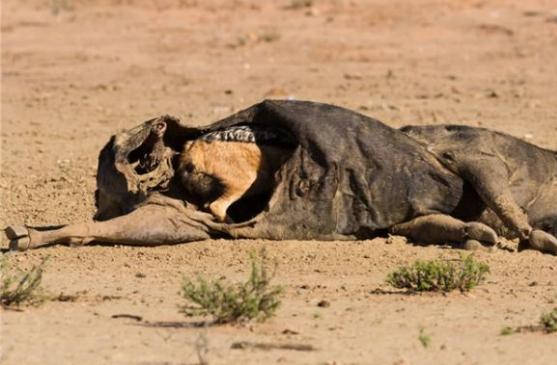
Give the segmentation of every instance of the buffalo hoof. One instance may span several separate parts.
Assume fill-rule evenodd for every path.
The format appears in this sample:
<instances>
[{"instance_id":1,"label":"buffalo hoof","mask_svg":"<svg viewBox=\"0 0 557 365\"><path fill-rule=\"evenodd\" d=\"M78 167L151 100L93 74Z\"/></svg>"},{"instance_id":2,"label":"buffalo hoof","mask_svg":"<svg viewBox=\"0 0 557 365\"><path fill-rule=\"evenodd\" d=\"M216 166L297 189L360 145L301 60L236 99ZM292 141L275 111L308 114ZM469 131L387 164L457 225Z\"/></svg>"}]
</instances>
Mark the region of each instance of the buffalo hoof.
<instances>
[{"instance_id":1,"label":"buffalo hoof","mask_svg":"<svg viewBox=\"0 0 557 365\"><path fill-rule=\"evenodd\" d=\"M9 249L11 251L24 251L28 249L30 245L30 240L29 233L28 229L24 226L9 226L4 230L6 237L10 240Z\"/></svg>"},{"instance_id":2,"label":"buffalo hoof","mask_svg":"<svg viewBox=\"0 0 557 365\"><path fill-rule=\"evenodd\" d=\"M545 252L551 253L557 255L557 238L550 234L544 231L540 230L533 230L530 235L529 240L530 246L535 249L540 251Z\"/></svg>"},{"instance_id":3,"label":"buffalo hoof","mask_svg":"<svg viewBox=\"0 0 557 365\"><path fill-rule=\"evenodd\" d=\"M498 238L497 233L491 228L484 224L476 222L471 222L466 224L465 232L466 230L466 235L470 240L474 240L487 243L493 245L497 244Z\"/></svg>"}]
</instances>

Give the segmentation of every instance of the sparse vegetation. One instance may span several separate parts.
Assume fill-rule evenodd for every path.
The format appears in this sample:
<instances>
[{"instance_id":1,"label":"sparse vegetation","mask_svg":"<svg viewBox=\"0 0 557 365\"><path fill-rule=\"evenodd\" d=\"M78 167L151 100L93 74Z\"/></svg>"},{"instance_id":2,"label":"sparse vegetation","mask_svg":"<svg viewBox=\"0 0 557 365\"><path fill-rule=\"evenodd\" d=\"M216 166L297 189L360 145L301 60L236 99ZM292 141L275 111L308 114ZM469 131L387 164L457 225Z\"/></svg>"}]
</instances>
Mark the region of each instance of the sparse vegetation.
<instances>
[{"instance_id":1,"label":"sparse vegetation","mask_svg":"<svg viewBox=\"0 0 557 365\"><path fill-rule=\"evenodd\" d=\"M281 39L281 35L278 31L270 29L271 30L266 30L260 33L251 33L243 35L239 35L235 37L232 41L226 44L227 47L234 49L246 46L249 44L270 43L277 41Z\"/></svg>"},{"instance_id":2,"label":"sparse vegetation","mask_svg":"<svg viewBox=\"0 0 557 365\"><path fill-rule=\"evenodd\" d=\"M540 318L540 324L546 333L550 333L557 332L557 307L552 310L552 311L542 314Z\"/></svg>"},{"instance_id":3,"label":"sparse vegetation","mask_svg":"<svg viewBox=\"0 0 557 365\"><path fill-rule=\"evenodd\" d=\"M412 290L413 291L439 291L448 292L457 289L464 291L469 291L480 283L489 271L488 265L475 260L472 255L454 261L438 260L423 261L419 260L410 266L406 266L399 268L388 275L386 281L395 288Z\"/></svg>"},{"instance_id":4,"label":"sparse vegetation","mask_svg":"<svg viewBox=\"0 0 557 365\"><path fill-rule=\"evenodd\" d=\"M431 342L431 338L430 335L426 334L424 328L420 328L419 333L418 339L424 348L428 348Z\"/></svg>"},{"instance_id":5,"label":"sparse vegetation","mask_svg":"<svg viewBox=\"0 0 557 365\"><path fill-rule=\"evenodd\" d=\"M276 41L277 41L281 38L281 34L276 31L270 31L270 30L264 32L257 37L258 42L265 42L270 43Z\"/></svg>"},{"instance_id":6,"label":"sparse vegetation","mask_svg":"<svg viewBox=\"0 0 557 365\"><path fill-rule=\"evenodd\" d=\"M188 316L212 316L217 324L255 320L262 321L272 316L280 305L279 295L283 292L281 286L271 286L270 282L274 273L270 273L267 264L267 260L264 250L259 255L251 254L251 272L247 282L235 284L227 284L220 280L210 281L198 275L196 282L185 277L182 286L182 295L187 302L180 310Z\"/></svg>"},{"instance_id":7,"label":"sparse vegetation","mask_svg":"<svg viewBox=\"0 0 557 365\"><path fill-rule=\"evenodd\" d=\"M0 257L0 304L4 307L17 307L23 305L41 305L47 298L41 287L42 276L45 263L47 258L43 259L40 264L33 266L29 271L25 272L18 269L12 270L4 257ZM14 273L9 271L17 271Z\"/></svg>"},{"instance_id":8,"label":"sparse vegetation","mask_svg":"<svg viewBox=\"0 0 557 365\"><path fill-rule=\"evenodd\" d=\"M285 9L290 10L296 10L300 9L309 8L313 6L313 0L292 0L290 4L284 7Z\"/></svg>"},{"instance_id":9,"label":"sparse vegetation","mask_svg":"<svg viewBox=\"0 0 557 365\"><path fill-rule=\"evenodd\" d=\"M557 332L557 308L552 309L554 310L541 314L538 325L531 325L515 327L506 326L502 329L500 333L502 336L525 332L539 332L552 333Z\"/></svg>"},{"instance_id":10,"label":"sparse vegetation","mask_svg":"<svg viewBox=\"0 0 557 365\"><path fill-rule=\"evenodd\" d=\"M501 329L500 334L501 336L505 336L510 335L516 332L515 329L509 326L506 326Z\"/></svg>"}]
</instances>

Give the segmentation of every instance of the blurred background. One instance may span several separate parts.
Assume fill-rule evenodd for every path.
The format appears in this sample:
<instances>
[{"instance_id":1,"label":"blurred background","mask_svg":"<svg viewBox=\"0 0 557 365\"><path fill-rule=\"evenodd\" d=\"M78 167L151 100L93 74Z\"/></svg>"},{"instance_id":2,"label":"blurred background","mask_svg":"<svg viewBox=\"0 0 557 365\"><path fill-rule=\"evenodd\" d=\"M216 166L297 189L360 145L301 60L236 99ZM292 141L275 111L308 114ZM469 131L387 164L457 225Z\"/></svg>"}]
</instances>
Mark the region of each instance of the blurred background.
<instances>
[{"instance_id":1,"label":"blurred background","mask_svg":"<svg viewBox=\"0 0 557 365\"><path fill-rule=\"evenodd\" d=\"M548 148L557 149L557 3L553 0L514 1L502 0L422 0L412 1L390 0L95 0L2 0L2 134L0 190L4 207L0 213L0 225L20 220L33 224L65 222L90 218L93 210L92 200L97 153L112 134L160 114L173 114L192 124L207 124L266 98L308 99L336 104L373 116L396 128L405 124L456 123L487 127L504 131Z\"/></svg>"}]
</instances>

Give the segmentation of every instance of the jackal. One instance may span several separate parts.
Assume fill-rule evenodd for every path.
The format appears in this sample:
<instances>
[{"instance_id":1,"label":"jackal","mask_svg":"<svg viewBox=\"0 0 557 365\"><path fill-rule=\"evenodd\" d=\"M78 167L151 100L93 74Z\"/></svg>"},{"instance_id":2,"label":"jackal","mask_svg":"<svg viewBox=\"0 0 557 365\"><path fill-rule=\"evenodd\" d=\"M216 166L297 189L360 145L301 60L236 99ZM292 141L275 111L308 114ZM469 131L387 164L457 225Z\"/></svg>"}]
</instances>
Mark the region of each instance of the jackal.
<instances>
[{"instance_id":1,"label":"jackal","mask_svg":"<svg viewBox=\"0 0 557 365\"><path fill-rule=\"evenodd\" d=\"M204 134L198 139L187 141L179 157L179 163L177 172L183 186L190 197L209 211L220 221L231 220L227 215L228 208L235 202L242 198L270 192L274 185L274 174L286 160L293 146L293 142L285 133L256 126L241 125Z\"/></svg>"}]
</instances>

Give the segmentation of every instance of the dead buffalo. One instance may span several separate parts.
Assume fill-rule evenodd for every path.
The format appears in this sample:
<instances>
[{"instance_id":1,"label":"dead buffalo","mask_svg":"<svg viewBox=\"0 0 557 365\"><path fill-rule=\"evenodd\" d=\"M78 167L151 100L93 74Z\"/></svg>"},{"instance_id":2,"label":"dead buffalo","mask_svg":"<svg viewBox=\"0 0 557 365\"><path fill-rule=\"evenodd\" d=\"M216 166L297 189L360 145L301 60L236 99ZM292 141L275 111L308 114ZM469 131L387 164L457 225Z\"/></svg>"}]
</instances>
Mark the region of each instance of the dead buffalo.
<instances>
[{"instance_id":1,"label":"dead buffalo","mask_svg":"<svg viewBox=\"0 0 557 365\"><path fill-rule=\"evenodd\" d=\"M161 116L112 137L99 156L96 197L97 209L94 222L70 225L54 230L13 226L6 229L11 248L23 250L53 243L85 244L93 241L145 245L180 243L220 237L236 238L346 240L371 238L389 232L406 236L418 243L453 243L460 247L480 243L494 245L500 235L519 238L531 248L557 254L557 156L555 152L542 149L504 134L477 128L454 126L407 127L397 130L369 117L332 105L300 101L265 101L206 127L197 128L181 124L175 117ZM182 169L192 172L196 169L184 162L184 147L211 134L227 135L234 128L253 130L258 129L288 137L278 164L265 186L226 204L227 223L200 209L220 197L217 185L226 190L226 182L215 185L215 177L202 171L184 183ZM212 171L243 167L234 162L212 167ZM244 142L265 145L266 141L248 137ZM204 195L195 191L208 192L205 201L195 201ZM256 153L265 153L262 146ZM202 153L201 158L212 159Z\"/></svg>"}]
</instances>

